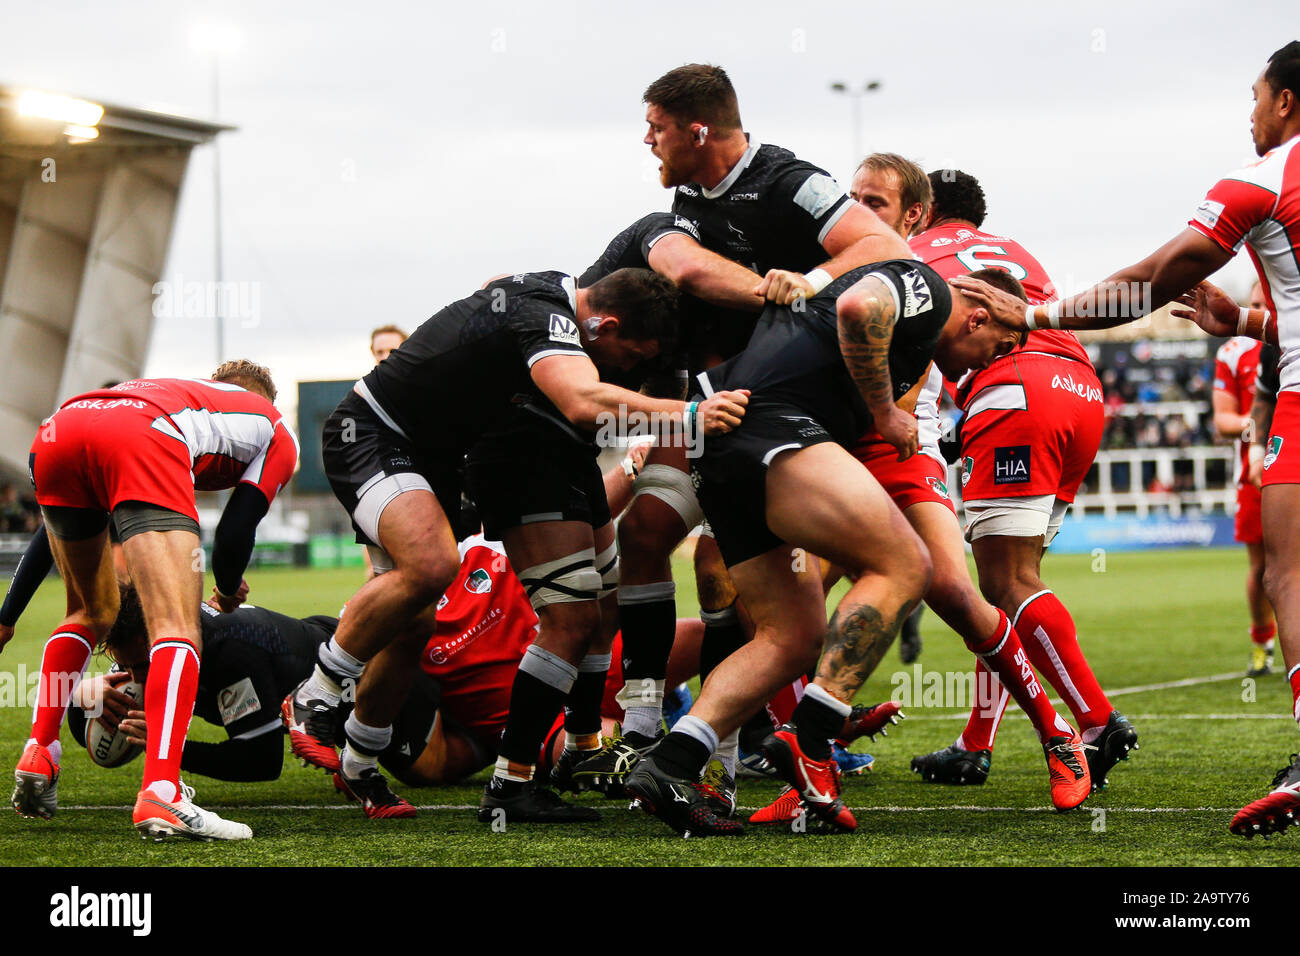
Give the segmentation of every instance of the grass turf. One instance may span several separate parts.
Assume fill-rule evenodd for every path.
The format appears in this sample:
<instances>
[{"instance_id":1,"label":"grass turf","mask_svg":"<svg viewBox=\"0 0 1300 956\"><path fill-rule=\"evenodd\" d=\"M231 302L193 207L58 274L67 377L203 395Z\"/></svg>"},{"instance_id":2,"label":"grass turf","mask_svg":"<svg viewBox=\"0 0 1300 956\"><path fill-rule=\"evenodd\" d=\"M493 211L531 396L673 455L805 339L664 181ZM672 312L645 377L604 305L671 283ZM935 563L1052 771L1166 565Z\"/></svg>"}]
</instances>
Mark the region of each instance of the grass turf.
<instances>
[{"instance_id":1,"label":"grass turf","mask_svg":"<svg viewBox=\"0 0 1300 956\"><path fill-rule=\"evenodd\" d=\"M1295 865L1300 862L1300 834L1248 842L1227 833L1226 824L1237 807L1265 793L1270 776L1297 744L1286 683L1280 673L1243 685L1247 655L1243 550L1189 550L1106 555L1104 566L1090 556L1049 557L1046 578L1077 617L1082 643L1100 679L1140 732L1141 750L1110 773L1111 787L1070 815L1050 810L1044 761L1027 722L1013 710L1004 723L986 786L957 788L926 784L908 770L911 756L944 746L958 735L964 710L923 696L904 708L909 718L887 738L859 744L877 757L874 773L846 780L846 798L861 824L852 836L827 836L753 827L740 839L680 840L659 822L620 803L582 796L605 811L602 823L561 828L517 825L497 834L473 815L484 774L460 786L402 791L424 810L412 821L370 821L342 801L321 772L302 769L287 755L283 777L273 783L233 784L192 777L199 803L252 826L257 838L245 844L141 844L128 821L142 763L111 770L97 769L67 735L58 815L49 823L0 814L0 865L117 865L130 845L133 865L734 865ZM46 581L0 661L0 752L12 766L26 739L31 710L13 694L23 672L35 673L44 640L61 615L62 586ZM255 575L253 600L286 613L302 615L334 610L356 589L359 573L353 571L266 570ZM959 639L927 612L921 673L963 671L971 662ZM915 683L915 670L901 666L892 650L859 699L877 701ZM743 778L739 801L754 809L776 796L777 784ZM684 563L679 568L679 614L695 612ZM191 732L196 739L222 739L222 730L196 720ZM1217 675L1224 679L1148 690L1134 688Z\"/></svg>"}]
</instances>

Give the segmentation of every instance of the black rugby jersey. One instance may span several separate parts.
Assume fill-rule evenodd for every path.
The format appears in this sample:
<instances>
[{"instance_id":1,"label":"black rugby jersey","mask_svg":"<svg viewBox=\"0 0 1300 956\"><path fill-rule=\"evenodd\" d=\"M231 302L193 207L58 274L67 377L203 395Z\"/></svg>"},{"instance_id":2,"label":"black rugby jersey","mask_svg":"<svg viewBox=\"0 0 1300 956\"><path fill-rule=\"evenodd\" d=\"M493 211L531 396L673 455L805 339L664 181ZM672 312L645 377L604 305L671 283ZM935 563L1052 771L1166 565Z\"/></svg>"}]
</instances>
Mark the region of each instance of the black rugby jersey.
<instances>
[{"instance_id":1,"label":"black rugby jersey","mask_svg":"<svg viewBox=\"0 0 1300 956\"><path fill-rule=\"evenodd\" d=\"M495 280L470 296L450 304L426 321L396 350L358 383L357 389L382 421L419 447L463 453L484 433L507 425L521 402L532 402L554 409L530 379L530 367L541 358L558 354L584 355L576 318L576 287L574 278L561 272L522 273Z\"/></svg>"},{"instance_id":2,"label":"black rugby jersey","mask_svg":"<svg viewBox=\"0 0 1300 956\"><path fill-rule=\"evenodd\" d=\"M281 703L313 670L320 645L328 640L338 626L337 618L325 616L298 619L255 606L243 606L230 613L220 613L204 603L200 619L203 646L194 714L212 723L224 726L230 736L248 738L279 729Z\"/></svg>"},{"instance_id":3,"label":"black rugby jersey","mask_svg":"<svg viewBox=\"0 0 1300 956\"><path fill-rule=\"evenodd\" d=\"M827 260L824 238L854 202L825 170L797 158L792 152L776 145L753 143L721 183L710 190L697 183L679 186L674 193L673 212L693 223L705 248L751 268L757 275L756 283L772 268L805 273ZM756 314L698 303L683 313L682 338L695 371L740 351L748 340L756 320Z\"/></svg>"},{"instance_id":4,"label":"black rugby jersey","mask_svg":"<svg viewBox=\"0 0 1300 956\"><path fill-rule=\"evenodd\" d=\"M806 273L828 259L823 243L828 233L854 202L825 170L797 158L791 151L776 146L753 143L722 182L710 190L697 183L676 187L672 211L696 225L701 243L708 249L751 268L761 276L774 268Z\"/></svg>"},{"instance_id":5,"label":"black rugby jersey","mask_svg":"<svg viewBox=\"0 0 1300 956\"><path fill-rule=\"evenodd\" d=\"M812 416L838 441L848 445L872 426L872 416L841 356L838 339L836 299L864 276L877 275L893 291L897 302L895 323L889 351L890 376L895 401L908 392L924 375L951 310L951 296L945 281L928 266L913 260L892 260L858 267L833 281L818 295L806 301L803 307L769 305L762 313L746 350L724 363L698 376L697 383L705 395L725 389L751 388L753 402L776 402L797 407Z\"/></svg>"},{"instance_id":6,"label":"black rugby jersey","mask_svg":"<svg viewBox=\"0 0 1300 956\"><path fill-rule=\"evenodd\" d=\"M665 236L676 234L685 235L698 242L700 237L697 229L690 220L672 213L656 212L644 216L623 230L610 241L598 259L578 277L578 286L586 288L620 268L640 268L649 269L649 254L654 245Z\"/></svg>"}]
</instances>

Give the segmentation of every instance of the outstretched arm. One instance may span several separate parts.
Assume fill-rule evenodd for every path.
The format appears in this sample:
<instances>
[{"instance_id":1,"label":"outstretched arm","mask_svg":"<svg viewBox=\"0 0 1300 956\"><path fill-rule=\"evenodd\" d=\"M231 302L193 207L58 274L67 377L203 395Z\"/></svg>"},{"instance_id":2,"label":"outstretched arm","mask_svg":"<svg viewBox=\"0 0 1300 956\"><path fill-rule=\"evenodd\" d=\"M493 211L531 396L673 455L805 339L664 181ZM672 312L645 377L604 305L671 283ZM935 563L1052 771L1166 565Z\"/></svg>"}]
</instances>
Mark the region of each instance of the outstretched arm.
<instances>
[{"instance_id":1,"label":"outstretched arm","mask_svg":"<svg viewBox=\"0 0 1300 956\"><path fill-rule=\"evenodd\" d=\"M955 277L950 283L987 308L999 322L1018 329L1053 328L1072 330L1102 329L1134 321L1180 297L1229 261L1232 255L1196 230L1188 228L1146 258L1121 270L1086 291L1059 302L1027 307L1023 301L968 276Z\"/></svg>"}]
</instances>

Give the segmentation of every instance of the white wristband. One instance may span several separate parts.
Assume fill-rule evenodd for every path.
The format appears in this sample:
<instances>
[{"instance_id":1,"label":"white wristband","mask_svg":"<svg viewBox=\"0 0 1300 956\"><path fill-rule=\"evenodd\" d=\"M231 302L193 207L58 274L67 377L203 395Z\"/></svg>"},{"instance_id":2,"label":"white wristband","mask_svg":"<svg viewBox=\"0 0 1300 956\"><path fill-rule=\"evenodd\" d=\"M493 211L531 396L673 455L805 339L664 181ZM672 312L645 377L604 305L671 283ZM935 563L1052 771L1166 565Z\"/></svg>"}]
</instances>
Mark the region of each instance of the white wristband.
<instances>
[{"instance_id":1,"label":"white wristband","mask_svg":"<svg viewBox=\"0 0 1300 956\"><path fill-rule=\"evenodd\" d=\"M1035 317L1036 306L1032 304L1026 306L1024 319L1030 331L1039 329Z\"/></svg>"},{"instance_id":2,"label":"white wristband","mask_svg":"<svg viewBox=\"0 0 1300 956\"><path fill-rule=\"evenodd\" d=\"M825 270L819 268L815 268L804 275L805 280L809 283L812 288L814 295L821 292L833 279Z\"/></svg>"},{"instance_id":3,"label":"white wristband","mask_svg":"<svg viewBox=\"0 0 1300 956\"><path fill-rule=\"evenodd\" d=\"M1249 321L1251 309L1248 307L1241 307L1239 311L1239 319L1237 325L1237 335L1247 335L1246 331Z\"/></svg>"},{"instance_id":4,"label":"white wristband","mask_svg":"<svg viewBox=\"0 0 1300 956\"><path fill-rule=\"evenodd\" d=\"M1046 317L1051 328L1057 330L1061 328L1060 322L1063 304L1062 300L1059 299L1047 304L1047 308Z\"/></svg>"}]
</instances>

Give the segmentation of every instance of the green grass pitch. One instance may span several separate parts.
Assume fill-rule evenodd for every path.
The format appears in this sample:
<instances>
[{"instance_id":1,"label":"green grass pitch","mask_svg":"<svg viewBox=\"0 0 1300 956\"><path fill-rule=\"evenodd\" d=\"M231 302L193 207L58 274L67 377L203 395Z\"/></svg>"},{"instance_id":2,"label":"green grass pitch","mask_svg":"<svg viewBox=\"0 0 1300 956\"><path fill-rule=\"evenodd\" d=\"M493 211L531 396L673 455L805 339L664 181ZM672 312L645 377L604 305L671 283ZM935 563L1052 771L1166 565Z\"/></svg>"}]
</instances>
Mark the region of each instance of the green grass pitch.
<instances>
[{"instance_id":1,"label":"green grass pitch","mask_svg":"<svg viewBox=\"0 0 1300 956\"><path fill-rule=\"evenodd\" d=\"M861 823L854 835L832 836L750 827L740 839L681 840L657 821L620 803L583 795L605 812L602 823L562 828L516 825L496 834L473 816L484 775L455 787L402 791L422 809L413 820L369 821L335 794L325 774L301 768L286 754L286 772L274 783L236 784L193 778L199 804L251 825L256 839L243 844L142 844L130 825L129 808L139 784L140 760L113 771L96 768L67 734L58 816L47 822L0 815L0 865L118 865L129 845L132 865L730 865L1300 865L1300 834L1248 842L1226 832L1234 810L1265 792L1272 773L1298 745L1286 683L1280 672L1244 685L1248 646L1244 592L1245 554L1237 549L1106 555L1103 569L1089 556L1049 557L1045 577L1075 614L1083 644L1100 679L1139 731L1141 750L1110 773L1111 786L1073 813L1058 816L1049 806L1044 759L1025 719L1013 710L1004 723L986 786L955 788L926 784L908 769L911 756L951 743L960 730L962 710L915 701L888 738L858 744L877 756L874 773L846 781L846 798ZM46 581L0 663L2 757L12 767L27 736L31 711L13 693L18 677L37 668L42 645L61 614L62 586ZM334 613L359 583L357 570L265 571L252 575L253 601L289 614ZM924 622L923 672L964 670L971 662L959 639L927 612ZM859 698L869 702L890 697L899 673L912 680L892 649ZM777 784L744 778L739 802L752 810L776 795ZM679 614L695 613L694 598L682 564ZM196 720L191 732L196 739L223 739L220 729Z\"/></svg>"}]
</instances>

